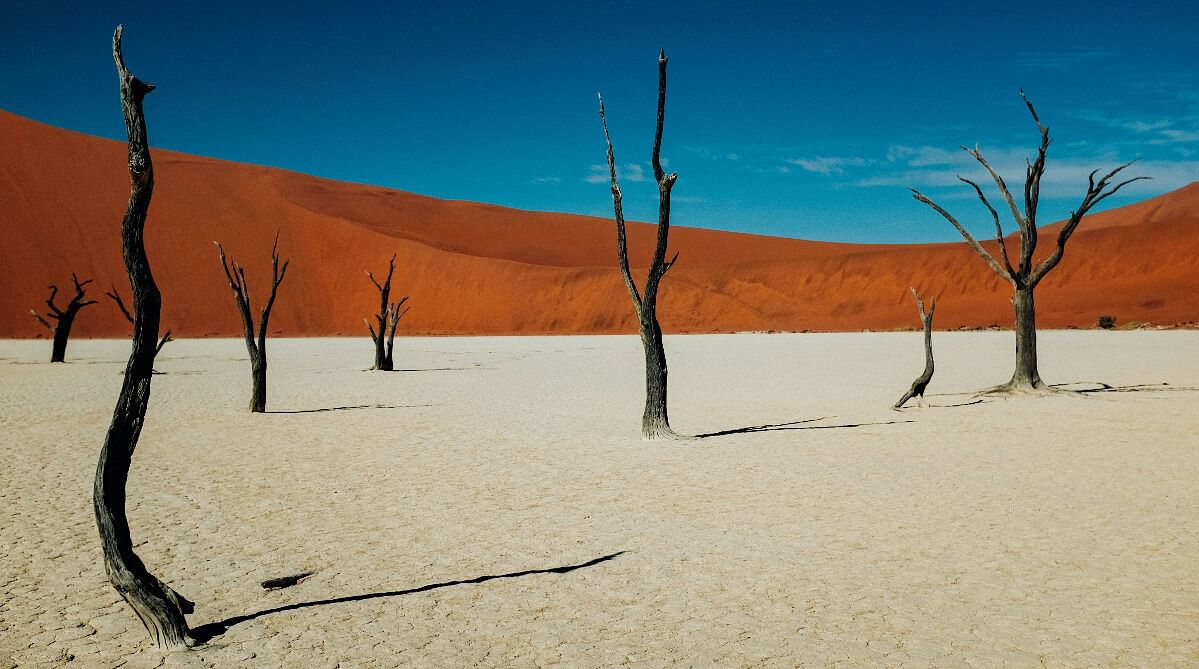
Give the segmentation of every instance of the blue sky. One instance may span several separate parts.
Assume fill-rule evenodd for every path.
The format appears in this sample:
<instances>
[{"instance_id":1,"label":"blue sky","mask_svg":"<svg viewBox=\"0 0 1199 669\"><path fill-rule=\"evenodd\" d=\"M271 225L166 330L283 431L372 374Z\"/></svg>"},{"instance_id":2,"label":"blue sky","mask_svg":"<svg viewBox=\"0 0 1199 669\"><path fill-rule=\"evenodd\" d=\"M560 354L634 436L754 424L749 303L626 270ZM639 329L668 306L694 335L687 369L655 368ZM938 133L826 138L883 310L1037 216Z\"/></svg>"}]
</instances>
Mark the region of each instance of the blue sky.
<instances>
[{"instance_id":1,"label":"blue sky","mask_svg":"<svg viewBox=\"0 0 1199 669\"><path fill-rule=\"evenodd\" d=\"M631 219L654 220L657 202L649 167L659 47L671 57L664 156L679 175L674 202L674 224L816 239L862 242L955 241L953 228L907 195L906 185L920 187L985 235L989 219L955 174L980 175L958 146L977 144L1016 183L1038 137L1017 93L1024 87L1054 136L1043 187L1042 223L1064 216L1082 196L1088 171L1139 157L1136 173L1155 177L1132 185L1104 205L1117 206L1199 181L1198 7L1188 2L1131 4L1098 0L1086 3L662 3L656 2L242 3L198 9L184 3L14 3L0 20L0 108L46 122L115 139L124 137L108 41L117 22L126 25L125 54L132 71L160 87L147 101L151 143L156 146L449 198L482 201L529 209L611 215L595 92L603 91Z\"/></svg>"}]
</instances>

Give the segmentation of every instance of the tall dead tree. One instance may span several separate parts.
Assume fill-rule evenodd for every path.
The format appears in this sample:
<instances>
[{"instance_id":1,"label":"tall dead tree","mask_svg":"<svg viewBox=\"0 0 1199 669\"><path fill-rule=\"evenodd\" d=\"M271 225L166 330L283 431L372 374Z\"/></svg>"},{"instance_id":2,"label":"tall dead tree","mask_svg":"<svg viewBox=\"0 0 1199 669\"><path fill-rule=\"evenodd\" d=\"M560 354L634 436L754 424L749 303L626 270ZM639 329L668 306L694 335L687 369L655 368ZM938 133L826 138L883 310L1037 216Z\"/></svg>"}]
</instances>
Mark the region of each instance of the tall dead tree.
<instances>
[{"instance_id":1,"label":"tall dead tree","mask_svg":"<svg viewBox=\"0 0 1199 669\"><path fill-rule=\"evenodd\" d=\"M105 295L112 299L123 315L131 325L135 325L135 319L125 304L115 285L113 285ZM169 328L159 340L155 349L156 356L168 342L173 341L172 332Z\"/></svg>"},{"instance_id":2,"label":"tall dead tree","mask_svg":"<svg viewBox=\"0 0 1199 669\"><path fill-rule=\"evenodd\" d=\"M128 136L128 164L131 181L131 190L121 229L122 251L132 290L134 310L133 344L115 409L97 464L93 501L107 575L113 586L134 611L160 648L175 649L191 645L192 638L184 615L193 611L195 605L150 573L134 551L125 509L127 479L132 459L144 421L149 400L160 317L161 297L154 280L144 248L143 231L154 184L153 172L142 105L143 97L155 87L136 78L126 69L121 52L122 27L118 25L113 38L113 55L119 77L121 100Z\"/></svg>"},{"instance_id":3,"label":"tall dead tree","mask_svg":"<svg viewBox=\"0 0 1199 669\"><path fill-rule=\"evenodd\" d=\"M374 316L376 322L373 326L368 319L364 319L375 347L375 361L371 369L385 371L394 371L394 339L398 322L409 309L402 306L409 300L408 296L401 297L398 302L390 303L391 286L395 267L395 257L394 253L389 262L389 270L385 280L381 284L369 271L365 273L380 293L380 303L379 312Z\"/></svg>"},{"instance_id":4,"label":"tall dead tree","mask_svg":"<svg viewBox=\"0 0 1199 669\"><path fill-rule=\"evenodd\" d=\"M1087 191L1078 207L1073 211L1058 233L1054 250L1038 264L1033 262L1038 240L1037 217L1041 179L1044 172L1047 152L1050 143L1049 130L1041 121L1033 105L1021 89L1020 94L1040 133L1040 142L1035 160L1027 162L1022 210L1001 176L984 157L977 145L972 149L961 147L989 173L1018 227L1021 241L1017 266L1011 263L999 215L977 183L961 176L957 178L972 188L992 218L995 226L995 241L1001 256L998 260L980 244L953 215L916 189L910 189L915 199L929 206L952 224L974 251L980 255L993 270L1013 287L1016 337L1016 363L1014 372L1009 382L986 391L994 393L1047 393L1054 392L1039 376L1037 358L1034 292L1038 283L1061 262L1066 244L1090 209L1128 184L1149 177L1135 177L1112 185L1111 180L1135 161L1118 166L1096 180L1099 168L1090 173Z\"/></svg>"},{"instance_id":5,"label":"tall dead tree","mask_svg":"<svg viewBox=\"0 0 1199 669\"><path fill-rule=\"evenodd\" d=\"M936 306L936 300L930 301L930 306L927 312L921 297L913 286L911 290L916 303L922 324L924 336L925 366L924 370L912 383L908 391L892 407L899 410L908 400L914 397L919 398L919 403L923 405L924 392L934 373L934 361L931 338L933 318Z\"/></svg>"},{"instance_id":6,"label":"tall dead tree","mask_svg":"<svg viewBox=\"0 0 1199 669\"><path fill-rule=\"evenodd\" d=\"M52 333L53 338L51 362L65 362L65 353L71 330L75 319L81 308L98 303L94 300L85 299L85 287L93 281L92 279L80 282L76 275L72 272L71 279L75 289L75 294L64 308L59 308L56 303L58 288L55 284L49 286L50 294L46 301L49 310L45 318L33 309L30 314ZM47 318L55 320L53 325Z\"/></svg>"},{"instance_id":7,"label":"tall dead tree","mask_svg":"<svg viewBox=\"0 0 1199 669\"><path fill-rule=\"evenodd\" d=\"M272 248L272 283L269 296L261 311L256 340L253 318L251 310L251 299L243 266L236 262L226 260L225 251L220 243L214 242L218 249L220 261L226 277L232 290L242 318L245 340L252 367L252 394L249 405L249 411L259 413L265 413L267 385L267 366L266 343L269 317L275 301L278 288L285 276L290 261L285 261L280 268L278 249L278 234Z\"/></svg>"},{"instance_id":8,"label":"tall dead tree","mask_svg":"<svg viewBox=\"0 0 1199 669\"><path fill-rule=\"evenodd\" d=\"M665 112L667 60L663 49L659 57L658 99L655 137L652 150L652 167L659 191L659 211L656 246L648 271L643 293L639 291L632 277L629 266L625 221L622 206L622 195L618 180L612 143L606 120L602 94L599 98L599 113L605 136L616 227L619 267L638 318L640 334L645 354L646 397L641 430L646 438L673 438L677 436L670 426L667 409L667 381L668 371L661 330L656 313L656 303L661 279L677 260L677 252L670 261L666 260L670 222L670 193L677 179L677 173L666 174L661 167L660 154Z\"/></svg>"}]
</instances>

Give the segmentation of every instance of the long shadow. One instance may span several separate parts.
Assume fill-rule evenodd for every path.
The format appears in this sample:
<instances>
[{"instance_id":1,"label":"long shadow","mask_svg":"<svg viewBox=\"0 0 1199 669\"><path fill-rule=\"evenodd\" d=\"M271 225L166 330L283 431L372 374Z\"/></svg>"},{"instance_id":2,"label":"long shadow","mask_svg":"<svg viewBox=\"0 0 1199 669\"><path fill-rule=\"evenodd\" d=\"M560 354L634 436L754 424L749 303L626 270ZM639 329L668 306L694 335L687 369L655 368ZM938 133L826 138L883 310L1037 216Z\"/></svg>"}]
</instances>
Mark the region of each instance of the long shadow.
<instances>
[{"instance_id":1,"label":"long shadow","mask_svg":"<svg viewBox=\"0 0 1199 669\"><path fill-rule=\"evenodd\" d=\"M696 435L694 437L700 439L738 434L773 431L832 429L842 429L855 428L867 426L884 425L916 422L912 420L904 420L862 423L853 423L829 425L806 425L804 424L826 419L824 417L782 423L743 427Z\"/></svg>"},{"instance_id":2,"label":"long shadow","mask_svg":"<svg viewBox=\"0 0 1199 669\"><path fill-rule=\"evenodd\" d=\"M399 369L393 370L397 372L415 372L438 371L467 371L480 369L484 369L476 366L476 367L439 368Z\"/></svg>"},{"instance_id":3,"label":"long shadow","mask_svg":"<svg viewBox=\"0 0 1199 669\"><path fill-rule=\"evenodd\" d=\"M1172 386L1166 382L1150 384L1137 384L1122 386L1114 386L1101 382L1083 382L1056 384L1051 384L1051 387L1084 394L1099 393L1157 392L1168 392L1197 391L1199 388L1179 386ZM1091 388L1072 389L1068 387L1077 385L1091 384L1097 387Z\"/></svg>"},{"instance_id":4,"label":"long shadow","mask_svg":"<svg viewBox=\"0 0 1199 669\"><path fill-rule=\"evenodd\" d=\"M232 626L268 615L312 607L416 594L433 590L461 585L478 584L493 580L513 578L542 574L562 574L589 567L614 559L627 551L620 551L577 564L543 569L532 569L496 575L486 575L468 579L440 582L403 590L388 591L346 596L291 604L263 610L248 614L231 617L221 621L205 624L193 629L192 636L198 643L205 643L225 633Z\"/></svg>"},{"instance_id":5,"label":"long shadow","mask_svg":"<svg viewBox=\"0 0 1199 669\"><path fill-rule=\"evenodd\" d=\"M350 410L371 409L389 409L429 407L434 405L429 404L419 405L395 405L368 404L364 405L359 405L297 410L275 410L264 412L271 414L298 414L322 412Z\"/></svg>"}]
</instances>

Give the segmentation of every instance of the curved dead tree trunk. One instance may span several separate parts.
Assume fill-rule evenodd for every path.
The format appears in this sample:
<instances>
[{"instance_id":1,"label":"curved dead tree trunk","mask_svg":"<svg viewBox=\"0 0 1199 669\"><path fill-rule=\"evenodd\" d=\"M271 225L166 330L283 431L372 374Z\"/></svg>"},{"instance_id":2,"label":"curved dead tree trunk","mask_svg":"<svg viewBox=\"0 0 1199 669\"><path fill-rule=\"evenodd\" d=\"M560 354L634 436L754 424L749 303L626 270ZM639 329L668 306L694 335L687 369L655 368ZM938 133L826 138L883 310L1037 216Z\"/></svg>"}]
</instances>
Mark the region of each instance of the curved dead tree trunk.
<instances>
[{"instance_id":1,"label":"curved dead tree trunk","mask_svg":"<svg viewBox=\"0 0 1199 669\"><path fill-rule=\"evenodd\" d=\"M391 285L395 267L395 257L394 253L389 262L389 271L383 283L378 282L370 271L365 273L381 294L379 312L375 315L376 324L372 325L369 320L363 319L366 323L375 347L375 362L371 369L385 371L394 371L394 339L398 322L409 309L403 307L410 297L405 296L395 303L390 302Z\"/></svg>"},{"instance_id":2,"label":"curved dead tree trunk","mask_svg":"<svg viewBox=\"0 0 1199 669\"><path fill-rule=\"evenodd\" d=\"M135 319L125 304L115 285L113 285L105 295L112 299L122 314L131 325L135 325ZM172 332L169 328L160 338L155 349L155 355L157 355L167 343L174 340L172 337Z\"/></svg>"},{"instance_id":3,"label":"curved dead tree trunk","mask_svg":"<svg viewBox=\"0 0 1199 669\"><path fill-rule=\"evenodd\" d=\"M49 285L50 294L46 301L48 308L47 317L44 317L34 310L30 311L31 315L52 333L53 338L51 362L65 362L65 353L73 323L79 311L83 308L98 303L94 300L85 299L85 287L94 280L79 281L76 274L72 273L71 279L75 289L74 295L64 308L59 308L56 303L58 289L56 285ZM47 318L55 320L53 325Z\"/></svg>"},{"instance_id":4,"label":"curved dead tree trunk","mask_svg":"<svg viewBox=\"0 0 1199 669\"><path fill-rule=\"evenodd\" d=\"M243 266L233 261L228 261L221 243L214 242L218 249L220 261L226 277L232 290L242 318L245 340L252 367L252 393L249 405L250 412L265 413L267 385L267 366L266 343L268 324L271 311L276 298L278 288L285 276L289 264L287 260L280 267L278 251L278 234L272 248L272 283L269 296L261 311L256 340L253 318L251 311L251 300Z\"/></svg>"},{"instance_id":5,"label":"curved dead tree trunk","mask_svg":"<svg viewBox=\"0 0 1199 669\"><path fill-rule=\"evenodd\" d=\"M133 609L159 647L170 649L185 647L193 641L184 615L192 612L194 605L149 572L134 551L125 510L126 480L144 420L150 395L155 346L158 335L161 301L144 248L143 231L154 183L142 104L143 98L154 86L139 80L126 70L121 53L122 27L118 26L113 37L113 55L120 81L121 98L128 135L128 161L131 180L131 191L121 230L123 256L131 284L135 311L132 349L113 416L97 465L93 501L107 575L114 588Z\"/></svg>"},{"instance_id":6,"label":"curved dead tree trunk","mask_svg":"<svg viewBox=\"0 0 1199 669\"><path fill-rule=\"evenodd\" d=\"M1007 205L1020 233L1020 249L1017 266L1013 266L1006 245L999 215L977 183L960 176L959 180L972 187L994 222L996 243L1000 254L1000 260L994 257L946 210L916 189L910 189L915 199L927 205L947 220L994 271L1012 286L1016 325L1016 367L1009 382L986 392L1007 393L1044 393L1055 392L1038 376L1034 292L1041 279L1058 265L1063 255L1066 244L1090 209L1128 184L1149 177L1135 177L1112 185L1111 180L1133 163L1126 163L1111 170L1096 180L1098 168L1090 174L1087 191L1078 207L1072 212L1058 234L1055 247L1051 254L1039 263L1034 263L1033 257L1038 242L1037 215L1041 179L1045 168L1046 156L1050 141L1048 128L1042 124L1034 107L1021 90L1021 96L1040 133L1040 142L1036 159L1027 163L1022 210L1003 179L984 157L978 147L971 149L963 147L989 174Z\"/></svg>"},{"instance_id":7,"label":"curved dead tree trunk","mask_svg":"<svg viewBox=\"0 0 1199 669\"><path fill-rule=\"evenodd\" d=\"M667 409L667 384L668 370L661 329L656 314L656 300L661 279L676 262L678 254L667 262L666 258L670 220L670 194L677 177L677 173L666 174L661 167L660 154L665 112L667 60L663 50L659 57L658 101L655 137L652 152L652 167L659 190L659 213L655 251L649 267L643 293L638 290L629 268L626 229L612 143L608 129L602 95L599 99L599 113L605 136L617 235L619 267L638 318L640 334L645 353L646 396L642 425L643 435L647 438L673 438L677 436L670 426Z\"/></svg>"},{"instance_id":8,"label":"curved dead tree trunk","mask_svg":"<svg viewBox=\"0 0 1199 669\"><path fill-rule=\"evenodd\" d=\"M908 400L914 397L919 398L919 404L923 405L924 393L934 373L934 360L931 339L933 318L936 306L936 300L931 300L929 308L926 312L924 302L913 286L911 290L915 300L923 327L925 356L925 370L912 383L907 392L892 407L899 410Z\"/></svg>"}]
</instances>

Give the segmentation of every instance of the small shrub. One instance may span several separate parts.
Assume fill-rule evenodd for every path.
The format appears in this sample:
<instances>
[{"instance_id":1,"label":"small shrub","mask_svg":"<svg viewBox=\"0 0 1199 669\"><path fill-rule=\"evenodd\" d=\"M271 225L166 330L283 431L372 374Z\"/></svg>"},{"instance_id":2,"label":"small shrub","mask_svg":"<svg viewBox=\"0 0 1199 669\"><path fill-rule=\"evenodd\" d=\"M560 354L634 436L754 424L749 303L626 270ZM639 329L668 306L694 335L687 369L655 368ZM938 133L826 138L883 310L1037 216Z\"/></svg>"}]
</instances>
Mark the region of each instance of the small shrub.
<instances>
[{"instance_id":1,"label":"small shrub","mask_svg":"<svg viewBox=\"0 0 1199 669\"><path fill-rule=\"evenodd\" d=\"M1114 328L1116 321L1115 317L1110 315L1101 315L1098 319L1098 327L1102 329L1109 330Z\"/></svg>"}]
</instances>

